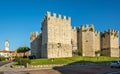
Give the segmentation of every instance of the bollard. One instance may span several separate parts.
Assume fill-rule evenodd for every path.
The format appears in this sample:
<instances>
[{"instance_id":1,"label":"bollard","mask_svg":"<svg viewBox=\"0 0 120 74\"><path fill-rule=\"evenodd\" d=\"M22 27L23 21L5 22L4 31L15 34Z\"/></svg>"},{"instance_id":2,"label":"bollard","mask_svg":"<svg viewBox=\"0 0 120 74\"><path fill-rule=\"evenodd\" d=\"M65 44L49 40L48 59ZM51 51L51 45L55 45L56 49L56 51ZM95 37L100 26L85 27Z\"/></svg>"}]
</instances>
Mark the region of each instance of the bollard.
<instances>
[{"instance_id":1,"label":"bollard","mask_svg":"<svg viewBox=\"0 0 120 74\"><path fill-rule=\"evenodd\" d=\"M28 69L28 63L27 63L24 65L26 69L27 67Z\"/></svg>"}]
</instances>

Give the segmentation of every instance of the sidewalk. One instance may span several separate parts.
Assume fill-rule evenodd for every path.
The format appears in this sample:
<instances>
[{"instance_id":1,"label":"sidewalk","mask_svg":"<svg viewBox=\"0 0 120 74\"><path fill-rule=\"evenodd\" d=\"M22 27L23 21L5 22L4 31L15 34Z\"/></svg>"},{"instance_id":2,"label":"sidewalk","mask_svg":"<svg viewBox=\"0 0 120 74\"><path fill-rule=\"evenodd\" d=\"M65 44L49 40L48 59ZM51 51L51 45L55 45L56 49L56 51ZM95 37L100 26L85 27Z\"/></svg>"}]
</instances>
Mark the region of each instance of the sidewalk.
<instances>
[{"instance_id":1,"label":"sidewalk","mask_svg":"<svg viewBox=\"0 0 120 74\"><path fill-rule=\"evenodd\" d=\"M0 74L26 74L26 73L15 69L10 67L13 63L14 62L10 63L4 65L0 67Z\"/></svg>"}]
</instances>

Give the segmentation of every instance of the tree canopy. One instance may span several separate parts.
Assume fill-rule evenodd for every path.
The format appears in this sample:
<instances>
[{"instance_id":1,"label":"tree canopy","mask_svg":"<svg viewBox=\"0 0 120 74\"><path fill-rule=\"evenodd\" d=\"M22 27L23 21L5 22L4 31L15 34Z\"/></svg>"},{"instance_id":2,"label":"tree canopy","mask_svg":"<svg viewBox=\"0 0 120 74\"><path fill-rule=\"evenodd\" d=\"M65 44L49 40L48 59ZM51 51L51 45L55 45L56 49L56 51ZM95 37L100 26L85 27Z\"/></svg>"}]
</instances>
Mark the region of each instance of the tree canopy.
<instances>
[{"instance_id":1,"label":"tree canopy","mask_svg":"<svg viewBox=\"0 0 120 74\"><path fill-rule=\"evenodd\" d=\"M24 53L30 50L30 48L26 46L22 47L19 47L17 50L18 53Z\"/></svg>"}]
</instances>

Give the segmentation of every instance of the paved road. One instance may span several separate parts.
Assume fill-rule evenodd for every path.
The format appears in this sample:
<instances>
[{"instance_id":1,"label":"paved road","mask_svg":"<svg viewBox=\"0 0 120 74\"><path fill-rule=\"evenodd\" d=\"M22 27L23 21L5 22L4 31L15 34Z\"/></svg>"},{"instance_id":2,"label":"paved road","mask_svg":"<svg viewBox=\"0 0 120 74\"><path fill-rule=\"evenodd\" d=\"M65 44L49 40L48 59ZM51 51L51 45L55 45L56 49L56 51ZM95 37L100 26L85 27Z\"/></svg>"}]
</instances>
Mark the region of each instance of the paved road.
<instances>
[{"instance_id":1,"label":"paved road","mask_svg":"<svg viewBox=\"0 0 120 74\"><path fill-rule=\"evenodd\" d=\"M120 70L119 68L110 68L110 66L98 65L89 66L85 66L71 67L54 67L53 69L51 68L31 68L27 69L29 68L15 69L10 67L12 63L10 63L5 65L1 67L0 68L0 74L104 74L104 73L108 74L110 72L115 72ZM115 74L120 74L120 73L112 73Z\"/></svg>"},{"instance_id":2,"label":"paved road","mask_svg":"<svg viewBox=\"0 0 120 74\"><path fill-rule=\"evenodd\" d=\"M0 60L0 67L11 62L7 61L9 62L1 62Z\"/></svg>"},{"instance_id":3,"label":"paved road","mask_svg":"<svg viewBox=\"0 0 120 74\"><path fill-rule=\"evenodd\" d=\"M99 66L84 66L78 67L64 68L65 67L51 69L45 70L31 71L28 73L33 74L107 74L108 72L119 71L120 69L118 68L110 68L110 66L103 66L97 65ZM120 74L119 72L118 74Z\"/></svg>"},{"instance_id":4,"label":"paved road","mask_svg":"<svg viewBox=\"0 0 120 74\"><path fill-rule=\"evenodd\" d=\"M112 71L114 72L106 73L107 74L120 74L120 71Z\"/></svg>"},{"instance_id":5,"label":"paved road","mask_svg":"<svg viewBox=\"0 0 120 74\"><path fill-rule=\"evenodd\" d=\"M25 74L27 73L23 72L17 70L10 67L12 64L12 62L5 62L7 63L3 62L5 63L0 63L2 64L0 68L0 74Z\"/></svg>"}]
</instances>

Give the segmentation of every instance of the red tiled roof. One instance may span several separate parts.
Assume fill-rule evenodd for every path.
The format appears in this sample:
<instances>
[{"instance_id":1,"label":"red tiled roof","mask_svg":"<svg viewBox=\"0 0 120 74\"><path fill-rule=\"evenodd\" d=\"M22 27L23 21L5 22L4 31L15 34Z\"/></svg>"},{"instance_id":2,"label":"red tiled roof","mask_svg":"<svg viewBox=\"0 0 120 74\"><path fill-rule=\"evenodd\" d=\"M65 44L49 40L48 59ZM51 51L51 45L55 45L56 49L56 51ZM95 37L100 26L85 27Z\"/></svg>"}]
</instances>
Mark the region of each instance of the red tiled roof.
<instances>
[{"instance_id":1,"label":"red tiled roof","mask_svg":"<svg viewBox=\"0 0 120 74\"><path fill-rule=\"evenodd\" d=\"M1 52L7 53L5 52L9 52L11 51L1 50L0 51Z\"/></svg>"}]
</instances>

